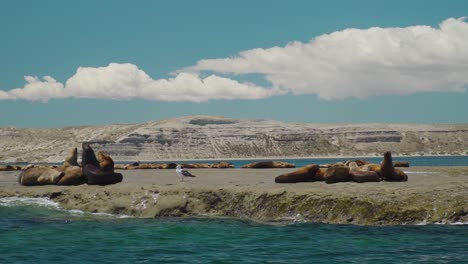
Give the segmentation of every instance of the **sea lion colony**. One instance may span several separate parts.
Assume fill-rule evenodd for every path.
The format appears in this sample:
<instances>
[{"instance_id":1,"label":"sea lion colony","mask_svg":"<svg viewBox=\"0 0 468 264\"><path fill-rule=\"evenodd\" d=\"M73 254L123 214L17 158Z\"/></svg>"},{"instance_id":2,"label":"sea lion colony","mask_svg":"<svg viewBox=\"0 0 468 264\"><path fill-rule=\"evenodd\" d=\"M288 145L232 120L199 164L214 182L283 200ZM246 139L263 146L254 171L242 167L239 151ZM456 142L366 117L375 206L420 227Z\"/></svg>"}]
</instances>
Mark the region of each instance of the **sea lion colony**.
<instances>
[{"instance_id":1,"label":"sea lion colony","mask_svg":"<svg viewBox=\"0 0 468 264\"><path fill-rule=\"evenodd\" d=\"M81 167L77 161L77 148L73 148L65 159L63 165L59 167L51 166L36 166L32 165L25 167L18 177L18 181L22 185L30 186L35 185L77 185L86 183L90 185L106 185L121 182L123 178L122 173L114 173L114 163L111 157L106 155L102 152L98 152L98 158L96 158L95 153L88 143L83 143L82 146L83 150Z\"/></svg>"},{"instance_id":2,"label":"sea lion colony","mask_svg":"<svg viewBox=\"0 0 468 264\"><path fill-rule=\"evenodd\" d=\"M112 158L101 151L97 151L97 158L89 143L83 143L82 161L80 166L77 160L77 148L73 148L65 159L63 165L59 167L55 166L38 166L30 165L24 168L20 174L18 180L21 185L29 186L36 185L77 185L86 183L90 185L106 185L121 182L123 178L122 174L113 172L115 168L121 169L120 165L114 165ZM311 164L290 173L280 175L275 178L275 183L289 183L323 181L327 183L347 182L352 181L360 183L367 182L394 181L407 181L408 177L402 170L395 168L390 152L385 152L383 160L381 164L372 164L365 160L358 160L342 162L326 165L320 165ZM295 168L294 164L283 162L256 162L245 165L241 168ZM130 165L122 166L122 169L159 169L174 168L176 164L172 163L166 164L153 164L155 165L134 163ZM220 162L213 164L183 164L187 168L234 168L232 164L225 162ZM409 166L409 164L403 164L403 166Z\"/></svg>"},{"instance_id":3,"label":"sea lion colony","mask_svg":"<svg viewBox=\"0 0 468 264\"><path fill-rule=\"evenodd\" d=\"M392 181L408 181L408 176L400 169L395 168L392 159L391 152L384 152L384 158L381 164L371 164L366 161L359 160L342 163L341 162L330 165L325 168L320 168L319 165L309 165L291 173L283 174L275 178L275 183L293 183L300 182L323 181L327 183L347 182L352 181L360 183L369 182Z\"/></svg>"}]
</instances>

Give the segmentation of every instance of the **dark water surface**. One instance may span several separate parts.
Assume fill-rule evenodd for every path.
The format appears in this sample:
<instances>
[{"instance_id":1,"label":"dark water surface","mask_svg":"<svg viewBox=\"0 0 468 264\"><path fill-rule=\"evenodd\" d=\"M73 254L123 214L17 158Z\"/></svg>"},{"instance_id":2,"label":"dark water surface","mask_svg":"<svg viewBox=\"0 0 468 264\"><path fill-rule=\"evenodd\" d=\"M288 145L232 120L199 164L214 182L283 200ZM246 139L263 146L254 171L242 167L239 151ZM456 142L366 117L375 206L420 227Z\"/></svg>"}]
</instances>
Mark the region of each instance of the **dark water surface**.
<instances>
[{"instance_id":1,"label":"dark water surface","mask_svg":"<svg viewBox=\"0 0 468 264\"><path fill-rule=\"evenodd\" d=\"M100 216L74 211L67 211L59 208L52 202L45 199L30 199L34 201L12 201L2 197L0 201L0 263L468 263L468 225L439 225L378 227L297 223L286 225L270 225L230 219L195 219L173 218L151 219L119 218L115 216Z\"/></svg>"}]
</instances>

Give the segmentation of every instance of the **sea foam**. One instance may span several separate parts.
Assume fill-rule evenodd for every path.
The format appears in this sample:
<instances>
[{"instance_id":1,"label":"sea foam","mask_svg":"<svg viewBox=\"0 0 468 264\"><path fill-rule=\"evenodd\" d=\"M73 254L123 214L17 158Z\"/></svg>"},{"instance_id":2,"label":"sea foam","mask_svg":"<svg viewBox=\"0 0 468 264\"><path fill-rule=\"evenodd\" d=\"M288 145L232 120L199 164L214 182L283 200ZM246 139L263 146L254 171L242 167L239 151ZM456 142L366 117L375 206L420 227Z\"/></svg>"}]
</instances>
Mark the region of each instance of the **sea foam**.
<instances>
[{"instance_id":1,"label":"sea foam","mask_svg":"<svg viewBox=\"0 0 468 264\"><path fill-rule=\"evenodd\" d=\"M30 205L46 207L53 209L60 209L59 204L56 202L48 198L44 198L24 197L2 197L4 198L0 198L0 206L12 207L15 206Z\"/></svg>"},{"instance_id":2,"label":"sea foam","mask_svg":"<svg viewBox=\"0 0 468 264\"><path fill-rule=\"evenodd\" d=\"M65 209L60 207L58 203L46 197L4 197L0 199L0 206L10 207L19 206L36 206L45 207L50 209L68 212L70 215L79 216L85 215L87 214L99 217L114 218L131 218L131 216L125 215L116 215L108 213L99 212L95 213L87 213L81 210L77 209Z\"/></svg>"}]
</instances>

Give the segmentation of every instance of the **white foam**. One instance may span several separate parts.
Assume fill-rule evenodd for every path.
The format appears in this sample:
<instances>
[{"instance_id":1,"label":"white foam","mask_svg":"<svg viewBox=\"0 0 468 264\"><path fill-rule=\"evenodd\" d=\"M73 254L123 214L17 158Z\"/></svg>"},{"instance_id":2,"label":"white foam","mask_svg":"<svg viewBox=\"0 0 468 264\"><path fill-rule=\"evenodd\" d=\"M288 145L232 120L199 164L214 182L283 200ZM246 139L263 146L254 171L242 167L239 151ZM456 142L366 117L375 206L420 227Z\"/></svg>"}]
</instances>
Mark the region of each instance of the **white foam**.
<instances>
[{"instance_id":1,"label":"white foam","mask_svg":"<svg viewBox=\"0 0 468 264\"><path fill-rule=\"evenodd\" d=\"M95 213L90 213L95 216L96 216L112 218L132 218L132 216L126 215L116 215L108 213L101 212L97 212Z\"/></svg>"},{"instance_id":2,"label":"white foam","mask_svg":"<svg viewBox=\"0 0 468 264\"><path fill-rule=\"evenodd\" d=\"M64 211L76 216L81 216L87 214L83 211L78 209L67 209L61 208L58 203L54 201L49 198L43 197L39 198L29 197L18 197L6 197L0 198L0 206L11 207L24 205L33 206L38 206L45 207L57 210ZM117 218L130 218L133 216L125 215L116 215L108 213L90 213L93 215L102 217Z\"/></svg>"},{"instance_id":3,"label":"white foam","mask_svg":"<svg viewBox=\"0 0 468 264\"><path fill-rule=\"evenodd\" d=\"M427 221L425 220L422 221L422 222L415 224L418 225L428 225Z\"/></svg>"},{"instance_id":4,"label":"white foam","mask_svg":"<svg viewBox=\"0 0 468 264\"><path fill-rule=\"evenodd\" d=\"M76 209L72 209L68 210L69 213L73 215L84 215L84 212L82 210Z\"/></svg>"},{"instance_id":5,"label":"white foam","mask_svg":"<svg viewBox=\"0 0 468 264\"><path fill-rule=\"evenodd\" d=\"M449 225L468 225L468 222L452 222L454 223L449 223Z\"/></svg>"},{"instance_id":6,"label":"white foam","mask_svg":"<svg viewBox=\"0 0 468 264\"><path fill-rule=\"evenodd\" d=\"M4 206L9 207L21 205L33 205L51 208L56 209L60 209L59 204L56 202L48 198L44 198L22 197L3 197L5 198L0 198L0 206Z\"/></svg>"}]
</instances>

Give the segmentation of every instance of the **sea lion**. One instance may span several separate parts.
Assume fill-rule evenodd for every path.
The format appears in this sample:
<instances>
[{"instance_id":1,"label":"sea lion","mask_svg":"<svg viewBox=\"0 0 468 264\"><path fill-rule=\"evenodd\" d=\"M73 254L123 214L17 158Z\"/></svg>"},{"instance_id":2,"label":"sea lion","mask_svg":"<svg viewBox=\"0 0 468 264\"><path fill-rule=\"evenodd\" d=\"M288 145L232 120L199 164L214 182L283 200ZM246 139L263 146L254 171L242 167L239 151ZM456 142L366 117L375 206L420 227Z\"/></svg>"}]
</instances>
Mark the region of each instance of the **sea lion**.
<instances>
[{"instance_id":1,"label":"sea lion","mask_svg":"<svg viewBox=\"0 0 468 264\"><path fill-rule=\"evenodd\" d=\"M96 157L94 152L90 145L90 144L85 142L85 143L82 144L83 153L82 151L82 167L83 167L88 164L98 167L100 166L99 162Z\"/></svg>"},{"instance_id":2,"label":"sea lion","mask_svg":"<svg viewBox=\"0 0 468 264\"><path fill-rule=\"evenodd\" d=\"M28 186L39 185L54 185L60 180L64 173L49 167L41 166L33 166L35 167L30 167L21 172L18 178L18 182L22 185Z\"/></svg>"},{"instance_id":3,"label":"sea lion","mask_svg":"<svg viewBox=\"0 0 468 264\"><path fill-rule=\"evenodd\" d=\"M324 181L324 177L325 173L326 172L328 168L318 168L320 169L316 172L315 176L315 180L318 181Z\"/></svg>"},{"instance_id":4,"label":"sea lion","mask_svg":"<svg viewBox=\"0 0 468 264\"><path fill-rule=\"evenodd\" d=\"M275 180L276 183L292 183L301 182L316 181L315 177L316 173L319 169L319 166L314 164L310 164L295 171L287 174L283 174L276 177Z\"/></svg>"},{"instance_id":5,"label":"sea lion","mask_svg":"<svg viewBox=\"0 0 468 264\"><path fill-rule=\"evenodd\" d=\"M114 167L114 169L125 170L126 169L126 165L122 164L115 164Z\"/></svg>"},{"instance_id":6,"label":"sea lion","mask_svg":"<svg viewBox=\"0 0 468 264\"><path fill-rule=\"evenodd\" d=\"M114 163L112 158L101 151L98 151L97 154L97 159L99 162L99 166L102 171L107 172L114 172Z\"/></svg>"},{"instance_id":7,"label":"sea lion","mask_svg":"<svg viewBox=\"0 0 468 264\"><path fill-rule=\"evenodd\" d=\"M242 168L293 168L297 167L293 164L287 162L275 161L263 161L259 162L255 162L247 164L241 167Z\"/></svg>"},{"instance_id":8,"label":"sea lion","mask_svg":"<svg viewBox=\"0 0 468 264\"><path fill-rule=\"evenodd\" d=\"M88 143L83 143L82 171L87 183L90 185L104 185L117 183L122 181L122 174L113 172L114 167L113 160L111 171L105 171L101 169L99 161L97 159L93 150ZM104 168L110 170L109 160L101 155L101 158L103 158L103 164Z\"/></svg>"},{"instance_id":9,"label":"sea lion","mask_svg":"<svg viewBox=\"0 0 468 264\"><path fill-rule=\"evenodd\" d=\"M395 168L395 173L396 177L395 180L398 181L408 181L408 176L403 170Z\"/></svg>"},{"instance_id":10,"label":"sea lion","mask_svg":"<svg viewBox=\"0 0 468 264\"><path fill-rule=\"evenodd\" d=\"M393 162L393 166L396 167L410 167L409 162L405 161L395 161L397 162Z\"/></svg>"},{"instance_id":11,"label":"sea lion","mask_svg":"<svg viewBox=\"0 0 468 264\"><path fill-rule=\"evenodd\" d=\"M63 165L63 167L75 166L79 166L79 165L77 161L77 149L76 147L71 149L68 155L65 159Z\"/></svg>"},{"instance_id":12,"label":"sea lion","mask_svg":"<svg viewBox=\"0 0 468 264\"><path fill-rule=\"evenodd\" d=\"M64 169L64 174L61 178L57 183L57 185L77 185L81 184L85 182L85 179L83 173L82 168L78 166L69 166Z\"/></svg>"},{"instance_id":13,"label":"sea lion","mask_svg":"<svg viewBox=\"0 0 468 264\"><path fill-rule=\"evenodd\" d=\"M234 165L230 163L224 161L220 161L220 162L213 164L212 164L211 168L234 168Z\"/></svg>"},{"instance_id":14,"label":"sea lion","mask_svg":"<svg viewBox=\"0 0 468 264\"><path fill-rule=\"evenodd\" d=\"M381 169L381 165L379 164L366 164L362 166L361 165L361 170L366 171L373 171L379 173L380 173Z\"/></svg>"},{"instance_id":15,"label":"sea lion","mask_svg":"<svg viewBox=\"0 0 468 264\"><path fill-rule=\"evenodd\" d=\"M88 185L103 185L114 184L122 181L123 177L121 173L104 172L98 167L91 164L88 164L83 167L83 171L85 176L87 180Z\"/></svg>"},{"instance_id":16,"label":"sea lion","mask_svg":"<svg viewBox=\"0 0 468 264\"><path fill-rule=\"evenodd\" d=\"M393 165L391 153L392 152L388 151L384 153L384 158L381 164L381 176L387 181L406 181L408 180L408 176L401 170L396 170Z\"/></svg>"},{"instance_id":17,"label":"sea lion","mask_svg":"<svg viewBox=\"0 0 468 264\"><path fill-rule=\"evenodd\" d=\"M325 182L329 184L331 183L344 182L351 181L352 179L348 172L350 171L349 167L342 165L338 164L340 165L334 165L329 168L325 171L324 178Z\"/></svg>"},{"instance_id":18,"label":"sea lion","mask_svg":"<svg viewBox=\"0 0 468 264\"><path fill-rule=\"evenodd\" d=\"M382 181L382 177L376 172L372 171L365 171L360 168L356 162L352 162L350 163L349 164L350 171L349 173L352 178L353 181L356 182L360 183L367 182L378 182Z\"/></svg>"},{"instance_id":19,"label":"sea lion","mask_svg":"<svg viewBox=\"0 0 468 264\"><path fill-rule=\"evenodd\" d=\"M10 171L17 170L17 168L13 166L9 165L5 165L7 166L0 166L0 171Z\"/></svg>"}]
</instances>

